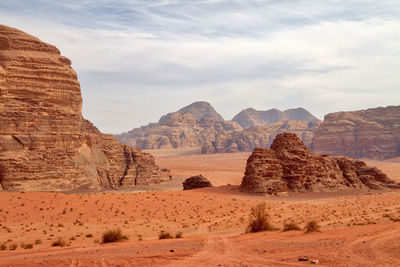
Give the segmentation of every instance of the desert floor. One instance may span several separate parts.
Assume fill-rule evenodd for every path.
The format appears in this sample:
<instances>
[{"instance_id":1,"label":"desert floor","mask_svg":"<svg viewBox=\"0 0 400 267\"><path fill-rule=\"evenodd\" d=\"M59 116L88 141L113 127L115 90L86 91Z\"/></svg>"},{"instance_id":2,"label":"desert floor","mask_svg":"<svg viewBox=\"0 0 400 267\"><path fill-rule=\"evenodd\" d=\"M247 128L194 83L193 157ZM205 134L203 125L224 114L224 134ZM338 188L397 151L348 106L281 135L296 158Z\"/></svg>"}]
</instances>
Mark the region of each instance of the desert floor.
<instances>
[{"instance_id":1,"label":"desert floor","mask_svg":"<svg viewBox=\"0 0 400 267\"><path fill-rule=\"evenodd\" d=\"M125 190L93 193L15 192L0 192L0 245L4 244L5 250L0 250L0 266L240 266L303 266L311 263L298 261L298 256L307 256L311 259L318 259L321 266L400 266L400 191L385 191L297 194L286 196L252 196L242 193L238 189L249 153L197 155L182 151L154 151L158 165L172 170L174 180L162 186L154 186L152 191L142 192ZM261 202L266 202L271 221L275 228L282 228L285 221L294 221L302 227L310 220L317 220L322 227L320 232L305 234L303 230L285 232L279 230L250 234L244 234L251 207ZM207 177L217 187L197 190L182 191L181 181L197 173ZM374 165L386 172L393 179L400 180L400 159L386 161L367 161L369 165ZM102 235L106 230L120 228L130 239L117 243L101 244ZM183 231L183 238L158 240L158 234L163 230L173 234ZM58 239L65 240L65 247L53 247L52 243ZM23 249L30 243L34 248ZM16 250L9 250L15 244Z\"/></svg>"}]
</instances>

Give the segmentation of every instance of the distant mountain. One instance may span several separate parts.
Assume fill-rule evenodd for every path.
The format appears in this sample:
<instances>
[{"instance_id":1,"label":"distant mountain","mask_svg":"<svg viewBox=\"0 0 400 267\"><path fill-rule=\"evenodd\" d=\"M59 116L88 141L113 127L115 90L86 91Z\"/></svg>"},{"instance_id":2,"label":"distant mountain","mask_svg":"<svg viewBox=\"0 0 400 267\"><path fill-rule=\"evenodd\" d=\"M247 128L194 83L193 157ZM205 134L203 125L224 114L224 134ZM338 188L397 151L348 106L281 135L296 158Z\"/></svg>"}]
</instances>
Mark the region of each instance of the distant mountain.
<instances>
[{"instance_id":1,"label":"distant mountain","mask_svg":"<svg viewBox=\"0 0 400 267\"><path fill-rule=\"evenodd\" d=\"M116 135L117 138L120 142L144 149L178 148L189 147L202 147L215 140L217 136L223 133L229 133L243 130L236 122L230 121L224 121L221 115L217 113L213 107L208 102L196 102L175 112L162 116L158 123L151 123L146 126L134 129L128 132Z\"/></svg>"},{"instance_id":2,"label":"distant mountain","mask_svg":"<svg viewBox=\"0 0 400 267\"><path fill-rule=\"evenodd\" d=\"M351 156L349 157L384 159L396 157L400 156L400 106L389 106L349 112L341 112L331 113L326 115L323 122L315 132L312 148L314 152L329 154Z\"/></svg>"},{"instance_id":3,"label":"distant mountain","mask_svg":"<svg viewBox=\"0 0 400 267\"><path fill-rule=\"evenodd\" d=\"M256 126L266 126L280 121L289 120L296 121L300 120L308 122L319 120L309 112L303 108L290 109L283 111L276 109L272 109L264 111L259 111L252 108L249 108L242 111L235 116L232 120L238 123L241 127L245 129Z\"/></svg>"},{"instance_id":4,"label":"distant mountain","mask_svg":"<svg viewBox=\"0 0 400 267\"><path fill-rule=\"evenodd\" d=\"M253 151L255 147L269 148L273 140L279 133L286 132L294 133L303 141L305 145L310 146L312 142L314 130L318 127L321 121L315 121L309 122L298 120L300 121L281 121L264 126L257 126L248 128L241 131L219 135L213 143L208 147L203 147L203 153L225 153L245 151L249 152Z\"/></svg>"},{"instance_id":5,"label":"distant mountain","mask_svg":"<svg viewBox=\"0 0 400 267\"><path fill-rule=\"evenodd\" d=\"M225 121L221 115L217 113L213 107L207 102L195 102L175 112L169 113L161 117L158 123L152 123L115 136L119 141L123 143L145 149L185 148L192 147L201 147L203 153L217 153L228 152L251 151L255 146L268 147L276 135L283 131L288 131L297 133L302 140L307 144L311 143L313 129L318 125L319 120L312 123L305 121L299 121L295 120L287 121L280 120L267 126L254 127L244 130L236 121ZM278 118L294 117L292 110L283 112L277 111L283 114Z\"/></svg>"}]
</instances>

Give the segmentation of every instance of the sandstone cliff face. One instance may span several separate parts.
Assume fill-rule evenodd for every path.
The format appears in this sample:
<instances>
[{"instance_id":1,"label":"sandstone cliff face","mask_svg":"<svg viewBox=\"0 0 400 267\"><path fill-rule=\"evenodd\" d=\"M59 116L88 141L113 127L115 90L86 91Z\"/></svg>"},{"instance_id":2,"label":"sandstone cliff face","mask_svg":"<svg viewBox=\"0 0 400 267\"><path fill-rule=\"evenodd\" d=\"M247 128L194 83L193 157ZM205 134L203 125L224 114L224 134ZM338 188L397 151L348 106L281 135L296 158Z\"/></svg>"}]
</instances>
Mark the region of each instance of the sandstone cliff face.
<instances>
[{"instance_id":1,"label":"sandstone cliff face","mask_svg":"<svg viewBox=\"0 0 400 267\"><path fill-rule=\"evenodd\" d=\"M224 121L222 117L216 112L211 105L205 102L196 102L176 112L167 114L160 119L158 123L153 123L116 136L119 141L124 143L144 149L178 148L208 146L208 144L214 141L218 135L243 130L237 123Z\"/></svg>"},{"instance_id":2,"label":"sandstone cliff face","mask_svg":"<svg viewBox=\"0 0 400 267\"><path fill-rule=\"evenodd\" d=\"M316 131L315 134L312 147L313 151L321 153L328 153L336 155L343 155L360 158L364 157L378 159L385 159L400 156L400 106L390 106L383 108L376 108L351 112L342 112L332 113L325 116L324 121Z\"/></svg>"},{"instance_id":3,"label":"sandstone cliff face","mask_svg":"<svg viewBox=\"0 0 400 267\"><path fill-rule=\"evenodd\" d=\"M255 148L253 153L248 159L245 173L241 186L242 190L250 193L263 194L276 194L284 192L313 192L336 191L355 188L360 189L369 189L400 188L400 185L396 184L383 173L374 167L370 167L360 160L344 157L333 157L311 153L301 140L294 133L281 133L276 137L271 146L270 150L259 148Z\"/></svg>"},{"instance_id":4,"label":"sandstone cliff face","mask_svg":"<svg viewBox=\"0 0 400 267\"><path fill-rule=\"evenodd\" d=\"M214 142L210 143L208 147L204 146L203 149L203 153L227 153L244 151L251 152L256 147L266 148L270 146L275 136L282 132L291 132L297 134L306 145L311 145L313 135L313 131L317 128L321 121L314 121L310 122L302 121L279 121L279 122L264 126L253 127L237 132L219 135Z\"/></svg>"},{"instance_id":5,"label":"sandstone cliff face","mask_svg":"<svg viewBox=\"0 0 400 267\"><path fill-rule=\"evenodd\" d=\"M82 101L80 87L76 74L70 66L70 60L60 55L58 49L18 30L0 25L0 184L4 190L66 190L80 187L88 189L115 188L143 183L155 183L169 179L168 174L160 171L155 164L151 155L145 154L137 149L119 144L113 136L101 134L90 122L81 117Z\"/></svg>"},{"instance_id":6,"label":"sandstone cliff face","mask_svg":"<svg viewBox=\"0 0 400 267\"><path fill-rule=\"evenodd\" d=\"M283 112L277 109L272 109L264 111L260 111L250 108L239 112L232 120L238 123L242 128L246 129L251 127L260 126L266 126L270 124L276 123L280 121L290 120L295 121L305 121L308 122L315 121L319 120L309 112L303 108L290 109L283 111Z\"/></svg>"}]
</instances>

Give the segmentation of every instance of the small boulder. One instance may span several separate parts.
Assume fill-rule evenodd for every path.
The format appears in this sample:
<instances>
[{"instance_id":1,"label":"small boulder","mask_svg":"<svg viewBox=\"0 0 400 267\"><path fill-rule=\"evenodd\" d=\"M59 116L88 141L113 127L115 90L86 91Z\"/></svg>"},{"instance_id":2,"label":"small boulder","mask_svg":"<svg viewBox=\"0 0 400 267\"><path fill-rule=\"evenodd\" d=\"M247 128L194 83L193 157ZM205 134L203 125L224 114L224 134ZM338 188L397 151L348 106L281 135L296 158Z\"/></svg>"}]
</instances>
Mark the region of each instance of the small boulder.
<instances>
[{"instance_id":1,"label":"small boulder","mask_svg":"<svg viewBox=\"0 0 400 267\"><path fill-rule=\"evenodd\" d=\"M212 187L212 186L211 182L200 174L201 175L193 176L191 177L186 179L183 183L183 190L187 190L199 188L208 187Z\"/></svg>"}]
</instances>

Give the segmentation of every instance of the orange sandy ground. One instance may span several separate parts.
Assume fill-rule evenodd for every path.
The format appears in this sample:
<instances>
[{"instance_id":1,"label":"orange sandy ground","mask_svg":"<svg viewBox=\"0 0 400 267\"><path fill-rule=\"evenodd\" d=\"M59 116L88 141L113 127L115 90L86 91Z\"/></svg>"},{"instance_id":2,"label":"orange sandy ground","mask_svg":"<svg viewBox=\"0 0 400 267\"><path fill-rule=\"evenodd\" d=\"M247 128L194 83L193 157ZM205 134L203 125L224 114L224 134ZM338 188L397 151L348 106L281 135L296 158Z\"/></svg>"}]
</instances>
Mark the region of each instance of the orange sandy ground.
<instances>
[{"instance_id":1,"label":"orange sandy ground","mask_svg":"<svg viewBox=\"0 0 400 267\"><path fill-rule=\"evenodd\" d=\"M7 250L0 250L0 266L236 266L303 266L311 263L298 261L298 256L307 256L311 259L318 259L321 266L400 266L400 191L384 192L356 192L299 194L288 196L251 196L241 193L238 189L243 173L248 153L205 155L174 155L170 152L156 155L157 163L162 167L171 168L176 181L201 173L219 187L187 191L180 191L177 182L172 191L86 193L82 194L47 193L34 193L0 192L0 245L4 243ZM322 227L321 233L306 234L302 231L283 232L279 230L253 234L244 234L250 208L261 201L266 201L272 224L281 229L284 221L294 221L302 227L310 220L317 220ZM101 244L102 233L106 230L120 228L124 234L129 235L129 240L111 244ZM394 178L400 178L400 161L368 161L369 164L377 166ZM183 239L158 240L158 234L162 229L173 234L183 231ZM59 237L66 242L66 247L52 247L51 244ZM21 249L21 244L34 244L32 249ZM17 246L17 250L8 250L13 243Z\"/></svg>"}]
</instances>

